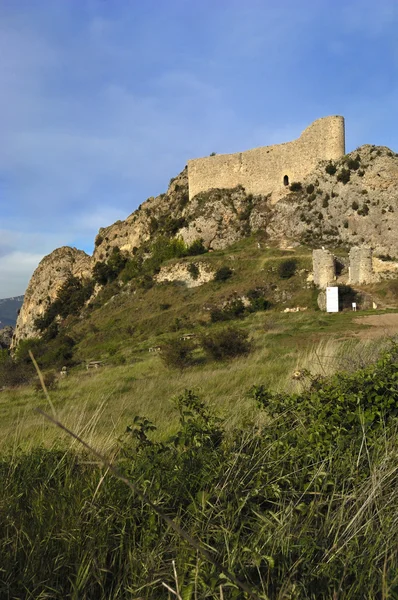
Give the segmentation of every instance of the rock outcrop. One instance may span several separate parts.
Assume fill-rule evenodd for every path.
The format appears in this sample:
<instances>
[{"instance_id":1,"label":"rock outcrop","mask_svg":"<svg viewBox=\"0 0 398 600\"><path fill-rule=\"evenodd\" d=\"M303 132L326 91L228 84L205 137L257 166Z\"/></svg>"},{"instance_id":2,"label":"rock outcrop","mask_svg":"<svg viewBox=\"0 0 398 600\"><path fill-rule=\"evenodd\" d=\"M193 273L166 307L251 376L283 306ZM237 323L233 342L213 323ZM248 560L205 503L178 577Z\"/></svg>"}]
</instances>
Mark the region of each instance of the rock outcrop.
<instances>
[{"instance_id":1,"label":"rock outcrop","mask_svg":"<svg viewBox=\"0 0 398 600\"><path fill-rule=\"evenodd\" d=\"M14 331L13 327L9 326L7 326L1 329L0 330L0 349L8 349L11 345L12 340Z\"/></svg>"},{"instance_id":2,"label":"rock outcrop","mask_svg":"<svg viewBox=\"0 0 398 600\"><path fill-rule=\"evenodd\" d=\"M34 325L35 319L43 314L51 302L56 298L57 292L64 282L72 275L79 278L87 278L91 276L92 268L92 258L84 252L75 248L67 247L61 247L45 257L42 260L33 274L26 291L23 304L18 317L13 339L11 346L13 348L23 339L37 335Z\"/></svg>"},{"instance_id":3,"label":"rock outcrop","mask_svg":"<svg viewBox=\"0 0 398 600\"><path fill-rule=\"evenodd\" d=\"M343 245L347 247L366 245L372 248L375 257L398 257L398 156L387 148L366 145L336 161L322 162L301 182L296 182L295 189L273 205L269 196L255 196L248 194L241 185L232 189L210 189L189 199L187 168L171 181L167 193L149 199L125 220L101 229L96 238L93 257L73 248L60 248L43 259L30 281L16 327L13 343L14 347L22 339L35 335L34 320L41 315L56 296L58 289L70 274L80 277L90 277L94 263L107 261L115 247L127 254L134 254L136 248L149 248L150 242L158 236L181 236L188 245L201 238L208 249L222 249L257 230L262 230L269 241L282 247L302 243L316 248ZM188 281L185 271L175 276ZM175 277L170 273L164 272L165 278Z\"/></svg>"},{"instance_id":4,"label":"rock outcrop","mask_svg":"<svg viewBox=\"0 0 398 600\"><path fill-rule=\"evenodd\" d=\"M333 163L320 162L317 167L301 184L301 191L290 194L276 204L267 231L270 237L275 240L298 240L306 244L317 247L324 245L336 246L342 244L348 247L364 244L371 247L375 255L383 255L398 256L398 238L396 234L398 230L398 156L385 147L365 145Z\"/></svg>"}]
</instances>

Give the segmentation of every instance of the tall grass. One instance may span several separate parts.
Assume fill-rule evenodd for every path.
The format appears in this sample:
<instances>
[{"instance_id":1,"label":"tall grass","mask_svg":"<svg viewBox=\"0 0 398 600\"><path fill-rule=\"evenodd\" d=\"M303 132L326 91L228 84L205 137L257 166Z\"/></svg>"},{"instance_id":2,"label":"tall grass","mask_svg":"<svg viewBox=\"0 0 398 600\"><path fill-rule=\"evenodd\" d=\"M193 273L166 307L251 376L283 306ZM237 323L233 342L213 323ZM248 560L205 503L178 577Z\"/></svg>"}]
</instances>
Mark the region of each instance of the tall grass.
<instances>
[{"instance_id":1,"label":"tall grass","mask_svg":"<svg viewBox=\"0 0 398 600\"><path fill-rule=\"evenodd\" d=\"M392 347L375 365L320 381L294 395L271 393L265 386L257 387L251 399L253 413L244 425L229 426L194 394L181 394L172 407L176 418L174 434L156 442L147 434L143 420L130 427L130 436L118 441L111 453L122 472L146 493L155 504L213 553L219 563L251 588L258 598L368 599L395 598L398 593L398 476L396 442L398 431L398 351ZM183 599L220 598L220 585L224 598L245 598L244 594L161 520L155 510L120 481L108 476L105 469L93 464L92 457L73 451L40 448L27 453L15 453L0 460L2 491L0 499L0 597L8 598L149 599L165 599L168 587L176 591L176 579Z\"/></svg>"}]
</instances>

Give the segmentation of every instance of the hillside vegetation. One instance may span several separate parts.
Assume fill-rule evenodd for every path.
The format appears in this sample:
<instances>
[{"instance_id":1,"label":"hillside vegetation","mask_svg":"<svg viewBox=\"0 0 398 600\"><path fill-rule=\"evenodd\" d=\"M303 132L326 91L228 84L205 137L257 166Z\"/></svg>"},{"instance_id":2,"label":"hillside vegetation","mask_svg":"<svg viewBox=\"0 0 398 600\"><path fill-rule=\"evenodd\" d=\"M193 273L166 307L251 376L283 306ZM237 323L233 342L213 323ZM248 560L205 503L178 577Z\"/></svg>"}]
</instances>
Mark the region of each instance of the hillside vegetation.
<instances>
[{"instance_id":1,"label":"hillside vegetation","mask_svg":"<svg viewBox=\"0 0 398 600\"><path fill-rule=\"evenodd\" d=\"M218 599L384 599L398 597L396 442L398 421L397 281L394 268L380 282L354 289L347 285L347 252L352 243L372 230L369 214L376 219L379 262L396 255L392 230L396 217L396 196L386 197L397 168L397 157L387 149L361 148L358 154L319 166L306 182L298 182L274 209L267 198L248 196L242 187L200 194L189 204L186 169L170 183L168 194L147 200L131 217L99 231L93 258L71 247L56 250L42 261L28 287L12 351L0 350L0 598L104 600L177 598L181 600ZM318 291L312 283L312 246L326 243L341 260L340 314L325 314L318 309ZM105 461L46 419L43 410L106 456ZM350 311L354 299L361 314ZM123 479L111 475L114 464ZM32 362L32 352L45 388ZM376 302L378 310L364 310Z\"/></svg>"}]
</instances>

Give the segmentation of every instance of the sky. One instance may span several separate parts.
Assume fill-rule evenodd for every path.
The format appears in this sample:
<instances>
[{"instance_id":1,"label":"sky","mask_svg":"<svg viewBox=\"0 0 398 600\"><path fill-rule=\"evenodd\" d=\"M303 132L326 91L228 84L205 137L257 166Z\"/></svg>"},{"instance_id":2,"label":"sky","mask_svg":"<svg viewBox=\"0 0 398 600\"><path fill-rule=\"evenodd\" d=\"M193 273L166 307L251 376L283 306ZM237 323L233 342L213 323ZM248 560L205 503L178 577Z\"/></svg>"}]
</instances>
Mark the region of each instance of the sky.
<instances>
[{"instance_id":1,"label":"sky","mask_svg":"<svg viewBox=\"0 0 398 600\"><path fill-rule=\"evenodd\" d=\"M146 198L166 191L169 180L183 169L188 159L216 153L238 152L255 147L285 142L297 137L314 119L339 113L346 118L346 147L348 152L365 143L385 145L398 152L398 1L392 0L317 0L99 0L0 0L0 298L23 294L31 275L42 257L61 245L75 246L91 254L97 230L131 214Z\"/></svg>"}]
</instances>

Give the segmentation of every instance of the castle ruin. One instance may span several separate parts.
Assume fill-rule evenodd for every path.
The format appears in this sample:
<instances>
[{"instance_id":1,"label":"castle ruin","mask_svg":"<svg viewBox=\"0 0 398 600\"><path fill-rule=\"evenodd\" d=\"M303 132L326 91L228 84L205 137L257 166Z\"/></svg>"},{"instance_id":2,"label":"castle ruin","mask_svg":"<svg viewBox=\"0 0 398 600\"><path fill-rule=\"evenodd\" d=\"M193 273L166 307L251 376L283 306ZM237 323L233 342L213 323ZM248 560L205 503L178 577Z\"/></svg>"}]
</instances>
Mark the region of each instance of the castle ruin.
<instances>
[{"instance_id":1,"label":"castle ruin","mask_svg":"<svg viewBox=\"0 0 398 600\"><path fill-rule=\"evenodd\" d=\"M364 246L352 247L349 253L349 278L348 282L351 284L365 284L373 282L375 278L373 269L372 252L371 248Z\"/></svg>"},{"instance_id":2,"label":"castle ruin","mask_svg":"<svg viewBox=\"0 0 398 600\"><path fill-rule=\"evenodd\" d=\"M340 116L328 116L315 121L308 127L304 131L299 138L293 141L277 145L261 147L243 152L231 154L223 154L189 160L188 165L189 195L190 199L199 193L214 188L233 188L239 185L243 186L248 194L259 195L265 195L272 194L271 198L273 203L283 196L291 183L303 180L315 167L320 160L335 160L341 158L345 153L345 131L344 118Z\"/></svg>"},{"instance_id":3,"label":"castle ruin","mask_svg":"<svg viewBox=\"0 0 398 600\"><path fill-rule=\"evenodd\" d=\"M377 280L377 276L374 271L373 264L373 253L371 248L364 245L351 248L349 253L348 270L348 284L358 285L371 283ZM313 250L313 280L315 285L322 289L335 284L337 277L336 268L339 260L328 250L323 248Z\"/></svg>"}]
</instances>

